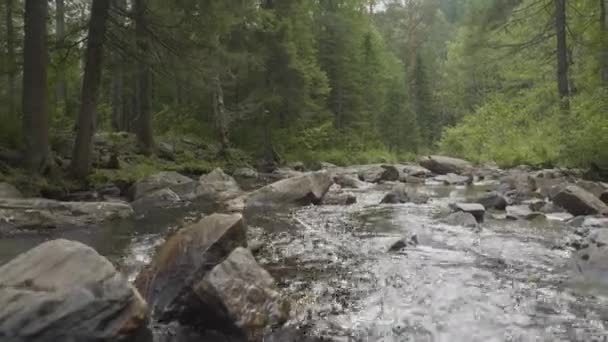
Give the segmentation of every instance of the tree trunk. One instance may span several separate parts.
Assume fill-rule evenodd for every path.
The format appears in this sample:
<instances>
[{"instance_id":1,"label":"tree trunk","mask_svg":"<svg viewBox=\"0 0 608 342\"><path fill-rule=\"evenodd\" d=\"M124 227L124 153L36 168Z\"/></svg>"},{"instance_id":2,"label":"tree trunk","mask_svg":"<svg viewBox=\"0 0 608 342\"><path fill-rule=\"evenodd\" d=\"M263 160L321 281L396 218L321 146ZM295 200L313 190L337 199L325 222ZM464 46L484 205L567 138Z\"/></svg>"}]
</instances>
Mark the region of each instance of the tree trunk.
<instances>
[{"instance_id":1,"label":"tree trunk","mask_svg":"<svg viewBox=\"0 0 608 342\"><path fill-rule=\"evenodd\" d=\"M214 105L214 110L215 122L219 137L222 151L226 151L229 147L228 128L228 122L225 110L223 90L219 73L214 78L214 85L215 87L213 103Z\"/></svg>"},{"instance_id":2,"label":"tree trunk","mask_svg":"<svg viewBox=\"0 0 608 342\"><path fill-rule=\"evenodd\" d=\"M92 138L95 131L97 113L96 108L99 95L99 91L101 79L102 69L103 46L105 39L106 28L110 4L110 0L93 0L90 20L86 54L85 57L85 68L82 88L81 103L77 126L77 133L71 167L74 175L78 178L85 178L90 172L91 167L92 145Z\"/></svg>"},{"instance_id":3,"label":"tree trunk","mask_svg":"<svg viewBox=\"0 0 608 342\"><path fill-rule=\"evenodd\" d=\"M150 72L147 58L149 51L147 38L146 7L145 0L134 0L134 4L136 28L136 38L139 55L140 56L137 69L137 96L138 101L137 112L138 117L136 130L139 146L143 154L148 155L152 153L154 146L151 117L150 101L149 97L150 79Z\"/></svg>"},{"instance_id":4,"label":"tree trunk","mask_svg":"<svg viewBox=\"0 0 608 342\"><path fill-rule=\"evenodd\" d=\"M608 0L599 0L600 4L600 21L602 48L600 53L601 73L601 77L602 83L604 87L608 87Z\"/></svg>"},{"instance_id":5,"label":"tree trunk","mask_svg":"<svg viewBox=\"0 0 608 342\"><path fill-rule=\"evenodd\" d=\"M15 48L15 38L13 20L13 0L6 0L6 33L7 59L8 75L7 73L8 81L8 91L7 96L8 112L9 118L14 117L16 109L15 103L16 85L16 71Z\"/></svg>"},{"instance_id":6,"label":"tree trunk","mask_svg":"<svg viewBox=\"0 0 608 342\"><path fill-rule=\"evenodd\" d=\"M115 51L111 53L111 68L112 72L111 79L111 95L112 117L112 126L113 130L118 132L127 130L126 121L126 114L125 87L125 66L126 62L118 52ZM126 0L113 0L111 6L115 7L119 13L126 11ZM122 23L121 19L118 20Z\"/></svg>"},{"instance_id":7,"label":"tree trunk","mask_svg":"<svg viewBox=\"0 0 608 342\"><path fill-rule=\"evenodd\" d=\"M557 77L558 93L564 109L569 109L569 99L570 92L568 78L568 58L566 26L566 0L555 0L555 4L556 14L555 23L557 42Z\"/></svg>"},{"instance_id":8,"label":"tree trunk","mask_svg":"<svg viewBox=\"0 0 608 342\"><path fill-rule=\"evenodd\" d=\"M67 84L67 78L65 68L65 62L61 61L58 65L57 76L56 95L57 99L56 104L59 108L62 108L67 118L69 116L68 104L67 99L68 95ZM56 0L56 14L55 18L56 22L56 50L61 51L65 46L65 5L64 0Z\"/></svg>"},{"instance_id":9,"label":"tree trunk","mask_svg":"<svg viewBox=\"0 0 608 342\"><path fill-rule=\"evenodd\" d=\"M49 145L49 121L47 91L47 71L48 57L46 20L48 12L48 2L37 0L25 0L25 29L23 59L23 95L22 99L23 115L23 127L25 155L24 164L30 171L41 172L45 171L49 163L50 150Z\"/></svg>"}]
</instances>

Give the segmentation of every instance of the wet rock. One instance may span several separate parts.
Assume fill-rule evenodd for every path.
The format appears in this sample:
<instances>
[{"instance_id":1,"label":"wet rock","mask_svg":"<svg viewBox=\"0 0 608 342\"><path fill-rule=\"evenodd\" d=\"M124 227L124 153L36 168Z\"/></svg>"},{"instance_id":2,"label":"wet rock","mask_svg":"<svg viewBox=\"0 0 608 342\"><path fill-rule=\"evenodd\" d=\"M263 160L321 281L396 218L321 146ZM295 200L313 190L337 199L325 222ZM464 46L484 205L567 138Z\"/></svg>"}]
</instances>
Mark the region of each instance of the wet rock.
<instances>
[{"instance_id":1,"label":"wet rock","mask_svg":"<svg viewBox=\"0 0 608 342\"><path fill-rule=\"evenodd\" d=\"M608 204L608 191L603 192L600 196L600 200L601 200L606 204Z\"/></svg>"},{"instance_id":2,"label":"wet rock","mask_svg":"<svg viewBox=\"0 0 608 342\"><path fill-rule=\"evenodd\" d=\"M201 314L208 317L207 322L225 322L227 327L233 325L252 341L261 336L272 327L280 325L288 319L289 309L288 302L281 297L274 280L269 273L260 267L249 250L244 248L236 248L224 261L216 266L195 286L194 290L198 298L202 302L205 312ZM208 327L218 329L218 325L214 324Z\"/></svg>"},{"instance_id":3,"label":"wet rock","mask_svg":"<svg viewBox=\"0 0 608 342\"><path fill-rule=\"evenodd\" d=\"M601 200L585 190L577 186L571 185L562 190L553 198L553 202L566 210L573 215L577 216L580 215L591 215L608 213L608 207Z\"/></svg>"},{"instance_id":4,"label":"wet rock","mask_svg":"<svg viewBox=\"0 0 608 342\"><path fill-rule=\"evenodd\" d=\"M427 195L419 193L414 191L410 191L405 184L396 184L388 194L382 199L381 204L396 204L405 203L424 204L428 202L429 198Z\"/></svg>"},{"instance_id":5,"label":"wet rock","mask_svg":"<svg viewBox=\"0 0 608 342\"><path fill-rule=\"evenodd\" d=\"M602 193L608 190L601 182L596 182L584 180L578 180L575 185L587 191L597 197L601 197Z\"/></svg>"},{"instance_id":6,"label":"wet rock","mask_svg":"<svg viewBox=\"0 0 608 342\"><path fill-rule=\"evenodd\" d=\"M345 174L336 174L333 178L334 182L344 188L350 188L359 189L363 188L367 186L366 183L363 182L353 176Z\"/></svg>"},{"instance_id":7,"label":"wet rock","mask_svg":"<svg viewBox=\"0 0 608 342\"><path fill-rule=\"evenodd\" d=\"M234 177L245 178L250 178L254 179L259 177L259 175L257 171L251 168L246 167L244 168L240 168L235 170L234 175Z\"/></svg>"},{"instance_id":8,"label":"wet rock","mask_svg":"<svg viewBox=\"0 0 608 342\"><path fill-rule=\"evenodd\" d=\"M388 181L398 181L400 175L398 170L395 166L389 165L375 165L367 168L361 171L358 175L360 180L370 183L378 183Z\"/></svg>"},{"instance_id":9,"label":"wet rock","mask_svg":"<svg viewBox=\"0 0 608 342\"><path fill-rule=\"evenodd\" d=\"M528 206L530 210L534 212L538 212L544 207L545 207L546 202L544 200L534 198L536 199L531 199L523 201L522 204Z\"/></svg>"},{"instance_id":10,"label":"wet rock","mask_svg":"<svg viewBox=\"0 0 608 342\"><path fill-rule=\"evenodd\" d=\"M250 194L246 202L246 207L251 207L273 205L296 205L319 204L333 183L331 175L325 171L318 171L320 172L309 173L301 176L285 179L266 186Z\"/></svg>"},{"instance_id":11,"label":"wet rock","mask_svg":"<svg viewBox=\"0 0 608 342\"><path fill-rule=\"evenodd\" d=\"M514 206L507 206L506 211L507 219L514 220L522 219L525 220L531 220L535 219L539 217L543 217L544 215L543 213L532 211L529 206L525 205L518 205Z\"/></svg>"},{"instance_id":12,"label":"wet rock","mask_svg":"<svg viewBox=\"0 0 608 342\"><path fill-rule=\"evenodd\" d=\"M432 172L430 170L419 165L412 164L410 165L404 165L402 166L402 170L406 176L421 178L427 178L431 176L432 176Z\"/></svg>"},{"instance_id":13,"label":"wet rock","mask_svg":"<svg viewBox=\"0 0 608 342\"><path fill-rule=\"evenodd\" d=\"M508 204L507 199L502 195L497 192L489 192L484 194L483 194L476 198L470 200L471 203L477 203L482 205L486 208L490 208L500 210L505 210Z\"/></svg>"},{"instance_id":14,"label":"wet rock","mask_svg":"<svg viewBox=\"0 0 608 342\"><path fill-rule=\"evenodd\" d=\"M136 213L143 214L160 209L176 208L184 205L187 202L179 196L176 192L168 188L164 188L148 193L131 203Z\"/></svg>"},{"instance_id":15,"label":"wet rock","mask_svg":"<svg viewBox=\"0 0 608 342\"><path fill-rule=\"evenodd\" d=\"M344 206L347 205L351 205L357 203L357 198L354 194L350 193L342 192L335 192L331 191L326 194L322 200L322 204L327 205L340 205Z\"/></svg>"},{"instance_id":16,"label":"wet rock","mask_svg":"<svg viewBox=\"0 0 608 342\"><path fill-rule=\"evenodd\" d=\"M222 214L213 214L192 225L179 230L162 245L152 264L142 271L135 283L140 292L148 301L156 318L162 321L178 320L187 323L199 318L200 302L195 299L194 288L210 270L225 259L236 247L247 247L246 229L241 214L226 215Z\"/></svg>"},{"instance_id":17,"label":"wet rock","mask_svg":"<svg viewBox=\"0 0 608 342\"><path fill-rule=\"evenodd\" d=\"M441 182L446 185L468 185L472 183L473 179L470 177L466 176L462 176L452 173L447 173L449 174L436 176L434 180Z\"/></svg>"},{"instance_id":18,"label":"wet rock","mask_svg":"<svg viewBox=\"0 0 608 342\"><path fill-rule=\"evenodd\" d=\"M485 208L483 205L476 203L456 203L451 205L451 208L456 212L463 212L472 214L475 217L476 221L480 223L484 221Z\"/></svg>"},{"instance_id":19,"label":"wet rock","mask_svg":"<svg viewBox=\"0 0 608 342\"><path fill-rule=\"evenodd\" d=\"M472 169L472 164L467 161L460 159L450 157L440 156L430 156L421 158L419 162L421 166L431 171L436 174L443 175L451 173L460 174L471 169Z\"/></svg>"},{"instance_id":20,"label":"wet rock","mask_svg":"<svg viewBox=\"0 0 608 342\"><path fill-rule=\"evenodd\" d=\"M117 219L124 219L134 216L133 208L128 203L122 202L61 202L52 200L31 198L32 199L0 199L0 231L7 231L25 229L43 229L65 227L82 226L90 224L96 224Z\"/></svg>"},{"instance_id":21,"label":"wet rock","mask_svg":"<svg viewBox=\"0 0 608 342\"><path fill-rule=\"evenodd\" d=\"M2 341L30 341L34 342L59 341L132 341L146 329L147 305L140 295L114 267L110 262L88 246L75 242L64 240L54 240L43 244L17 257L0 268L0 334Z\"/></svg>"},{"instance_id":22,"label":"wet rock","mask_svg":"<svg viewBox=\"0 0 608 342\"><path fill-rule=\"evenodd\" d=\"M23 198L23 195L17 188L12 185L8 183L2 182L0 182L0 198Z\"/></svg>"},{"instance_id":23,"label":"wet rock","mask_svg":"<svg viewBox=\"0 0 608 342\"><path fill-rule=\"evenodd\" d=\"M217 168L208 174L202 175L199 179L199 181L203 187L204 191L212 193L223 197L227 197L231 195L237 194L241 192L241 190L238 184L234 178L224 173L222 169Z\"/></svg>"},{"instance_id":24,"label":"wet rock","mask_svg":"<svg viewBox=\"0 0 608 342\"><path fill-rule=\"evenodd\" d=\"M461 226L470 228L474 228L478 226L477 220L472 214L465 212L455 212L440 220L442 222L449 225L457 226Z\"/></svg>"},{"instance_id":25,"label":"wet rock","mask_svg":"<svg viewBox=\"0 0 608 342\"><path fill-rule=\"evenodd\" d=\"M585 217L585 218L582 224L582 227L597 228L608 228L608 218L600 217Z\"/></svg>"},{"instance_id":26,"label":"wet rock","mask_svg":"<svg viewBox=\"0 0 608 342\"><path fill-rule=\"evenodd\" d=\"M190 184L194 184L192 179L175 172L160 172L137 182L133 185L130 191L132 200L137 200L145 195L161 189L177 185Z\"/></svg>"},{"instance_id":27,"label":"wet rock","mask_svg":"<svg viewBox=\"0 0 608 342\"><path fill-rule=\"evenodd\" d=\"M413 236L401 239L392 244L390 248L389 247L389 252L396 252L408 247L414 247L418 245L418 239L417 235L413 235Z\"/></svg>"}]
</instances>

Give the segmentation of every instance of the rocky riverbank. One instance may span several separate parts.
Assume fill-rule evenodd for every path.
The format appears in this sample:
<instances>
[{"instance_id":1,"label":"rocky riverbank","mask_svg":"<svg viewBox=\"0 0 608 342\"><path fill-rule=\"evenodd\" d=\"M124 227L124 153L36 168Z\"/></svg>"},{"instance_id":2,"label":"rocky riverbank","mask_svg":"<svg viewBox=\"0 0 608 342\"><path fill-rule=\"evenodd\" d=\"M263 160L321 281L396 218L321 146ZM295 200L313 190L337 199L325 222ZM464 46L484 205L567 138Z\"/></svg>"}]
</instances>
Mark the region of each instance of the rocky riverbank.
<instances>
[{"instance_id":1,"label":"rocky riverbank","mask_svg":"<svg viewBox=\"0 0 608 342\"><path fill-rule=\"evenodd\" d=\"M89 202L23 198L18 189L7 183L0 184L0 234L6 244L43 233L45 242L16 257L0 268L0 301L5 309L0 311L0 336L17 341L43 341L54 339L98 340L187 341L200 339L212 341L283 341L325 338L329 340L379 338L378 329L334 322L354 314L371 314L378 303L363 303L364 294L377 295L375 283L387 274L370 275L368 268L360 275L361 266L383 260L396 265L406 262L408 254L423 257L417 266L444 273L433 264L441 254L451 261L450 253L480 254L474 239L500 240L510 245L507 256L530 247L531 265L517 264L525 273L539 266L533 259L540 256L553 268L573 264L580 274L592 276L592 288L608 288L605 266L608 262L607 184L583 180L580 171L559 169L537 170L524 166L506 171L492 166L475 166L463 160L432 155L415 164L338 167L324 164L321 171L308 171L300 164L263 173L247 168L237 169L229 175L219 168L196 179L174 172L161 172L135 182L127 191L112 191ZM57 239L76 229L88 231L133 222L129 227L148 226L140 223L165 212L181 213L151 236L148 228L128 232L131 241L126 248L135 251L136 264L125 267L128 256L117 262L127 274L122 274L106 259L85 244ZM502 272L513 266L509 256L492 261L483 256L480 260ZM462 277L447 275L441 279L466 293ZM391 329L404 330L382 335L398 338L412 329L393 322ZM420 272L406 266L407 276L422 277ZM393 220L418 227L393 227ZM517 244L505 237L509 234L517 235ZM339 307L322 307L324 303L337 303ZM446 336L437 331L427 331L432 336ZM504 333L498 327L486 333ZM194 212L187 218L183 207ZM397 281L400 286L416 283ZM532 233L531 229L542 229L542 233ZM544 276L554 279L552 270ZM517 336L526 336L523 328ZM607 322L608 315L597 322ZM570 293L568 288L558 293Z\"/></svg>"}]
</instances>

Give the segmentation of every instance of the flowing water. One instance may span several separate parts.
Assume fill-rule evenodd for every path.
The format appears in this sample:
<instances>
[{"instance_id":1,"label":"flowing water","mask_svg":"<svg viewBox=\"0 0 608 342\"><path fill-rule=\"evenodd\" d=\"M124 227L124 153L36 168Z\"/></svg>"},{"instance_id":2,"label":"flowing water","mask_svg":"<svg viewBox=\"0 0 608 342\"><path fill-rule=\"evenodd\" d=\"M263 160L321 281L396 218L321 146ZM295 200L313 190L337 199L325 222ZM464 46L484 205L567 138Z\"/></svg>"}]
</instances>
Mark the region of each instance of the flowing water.
<instances>
[{"instance_id":1,"label":"flowing water","mask_svg":"<svg viewBox=\"0 0 608 342\"><path fill-rule=\"evenodd\" d=\"M507 221L498 214L488 213L481 230L443 224L437 219L448 209L448 204L492 187L488 184L464 188L427 185L416 189L431 196L428 204L378 205L388 188L380 186L357 191L358 203L351 206L311 206L289 211L254 213L248 220L251 238L263 241L265 246L256 254L258 261L274 275L283 291L291 299L293 318L287 325L308 335L331 341L432 341L436 342L503 341L608 341L608 291L599 282L587 281L590 276L579 273L569 250L560 247L569 228L558 220ZM44 240L61 237L83 241L121 265L131 280L140 268L148 262L168 231L213 210L201 207L192 207L186 210L166 211L154 217L105 226L12 237L0 240L0 264ZM419 244L395 253L387 251L396 240L416 235Z\"/></svg>"}]
</instances>

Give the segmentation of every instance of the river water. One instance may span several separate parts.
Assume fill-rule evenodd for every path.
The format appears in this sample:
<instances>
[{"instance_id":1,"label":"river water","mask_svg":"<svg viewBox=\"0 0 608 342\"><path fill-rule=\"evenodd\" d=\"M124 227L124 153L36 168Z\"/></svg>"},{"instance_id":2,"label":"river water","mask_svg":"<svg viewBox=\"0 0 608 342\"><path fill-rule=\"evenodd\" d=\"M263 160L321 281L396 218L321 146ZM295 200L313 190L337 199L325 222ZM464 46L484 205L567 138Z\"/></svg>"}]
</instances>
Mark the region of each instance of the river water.
<instances>
[{"instance_id":1,"label":"river water","mask_svg":"<svg viewBox=\"0 0 608 342\"><path fill-rule=\"evenodd\" d=\"M493 187L486 184L473 187L420 186L416 190L432 196L428 204L378 205L390 186L384 185L356 191L358 203L351 206L311 206L288 211L257 213L246 217L252 239L264 242L264 246L256 255L260 263L275 276L280 287L291 300L293 317L287 325L307 335L330 341L432 341L436 342L507 341L608 341L608 290L597 279L608 278L605 274L584 274L579 271L570 251L561 247L569 228L559 220L507 221L498 213L488 213L481 230L439 223L438 218L448 210L448 204ZM149 261L168 230L194 220L213 209L201 206L159 213L154 217L105 226L12 237L0 240L0 264L45 240L61 237L79 240L92 246L121 266L130 279ZM396 240L416 236L419 243L394 254L387 251Z\"/></svg>"}]
</instances>

